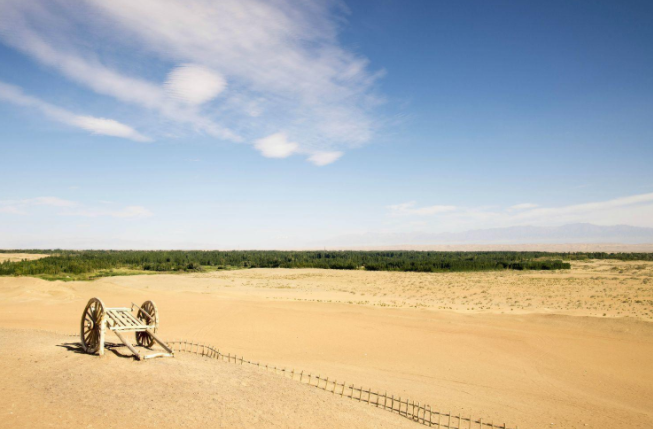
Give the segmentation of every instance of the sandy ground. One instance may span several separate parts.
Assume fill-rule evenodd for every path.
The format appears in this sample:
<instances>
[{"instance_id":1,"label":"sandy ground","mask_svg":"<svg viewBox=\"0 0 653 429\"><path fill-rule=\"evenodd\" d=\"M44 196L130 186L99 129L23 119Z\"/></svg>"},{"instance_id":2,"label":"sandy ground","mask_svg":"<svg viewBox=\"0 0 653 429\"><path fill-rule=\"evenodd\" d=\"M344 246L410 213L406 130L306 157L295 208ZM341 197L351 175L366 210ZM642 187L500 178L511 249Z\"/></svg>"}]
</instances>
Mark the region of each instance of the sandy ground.
<instances>
[{"instance_id":1,"label":"sandy ground","mask_svg":"<svg viewBox=\"0 0 653 429\"><path fill-rule=\"evenodd\" d=\"M17 262L25 259L28 260L35 260L43 258L50 255L44 254L40 254L18 253L0 253L0 263L6 261L13 262Z\"/></svg>"},{"instance_id":2,"label":"sandy ground","mask_svg":"<svg viewBox=\"0 0 653 429\"><path fill-rule=\"evenodd\" d=\"M101 359L91 359L80 351L75 339L50 333L0 329L0 368L12 370L2 371L3 399L0 403L0 428L125 428L129 427L168 428L193 427L230 428L255 427L269 428L276 427L319 428L339 427L374 428L411 428L415 424L390 412L380 412L366 404L333 398L332 394L248 367L214 361L181 353L174 359L160 359L141 364L130 359L121 359L129 354L125 347L108 353Z\"/></svg>"},{"instance_id":3,"label":"sandy ground","mask_svg":"<svg viewBox=\"0 0 653 429\"><path fill-rule=\"evenodd\" d=\"M653 428L653 263L590 262L573 264L571 272L428 274L347 271L262 269L199 274L114 277L90 282L51 282L30 278L0 278L0 329L41 329L75 333L85 303L91 297L100 296L109 307L155 299L161 315L160 333L164 338L200 340L253 360L303 370L428 403L444 411L460 412L522 428ZM187 358L143 363L109 357L101 360L90 356L60 352L79 363L83 368L102 368L119 378L124 368L146 368L185 371ZM22 342L5 332L0 349L11 349L14 359L0 357L0 369L14 377L11 384L30 383L27 369L13 371L29 362L28 355L17 346ZM24 333L36 337L30 360L48 356L61 338ZM185 396L159 391L152 414ZM204 421L191 410L184 416L186 427L200 427ZM274 414L280 427L297 427L299 420ZM77 370L62 363L49 377ZM352 421L332 421L329 427L353 427ZM236 419L248 409L246 404L233 410ZM250 420L229 420L235 425L248 425ZM295 394L285 383L280 389ZM76 417L74 405L67 412ZM9 383L4 375L0 383Z\"/></svg>"}]
</instances>

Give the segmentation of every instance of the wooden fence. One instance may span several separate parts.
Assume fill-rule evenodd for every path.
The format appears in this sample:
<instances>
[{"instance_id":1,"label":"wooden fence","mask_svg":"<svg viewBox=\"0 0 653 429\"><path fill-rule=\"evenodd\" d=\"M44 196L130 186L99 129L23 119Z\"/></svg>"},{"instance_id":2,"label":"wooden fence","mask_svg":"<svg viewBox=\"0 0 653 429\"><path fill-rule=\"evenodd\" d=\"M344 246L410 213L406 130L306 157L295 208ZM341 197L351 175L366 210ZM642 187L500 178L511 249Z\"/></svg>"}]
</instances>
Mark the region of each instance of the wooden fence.
<instances>
[{"instance_id":1,"label":"wooden fence","mask_svg":"<svg viewBox=\"0 0 653 429\"><path fill-rule=\"evenodd\" d=\"M329 392L336 396L366 403L372 406L392 412L421 424L440 429L509 429L505 423L497 424L483 420L482 418L476 419L471 416L457 415L432 409L430 405L420 403L410 399L375 391L343 382L302 371L290 370L247 360L232 354L224 354L213 346L191 342L185 340L168 342L175 352L187 352L222 361L241 365L246 364L254 366L261 370L273 372L303 383Z\"/></svg>"}]
</instances>

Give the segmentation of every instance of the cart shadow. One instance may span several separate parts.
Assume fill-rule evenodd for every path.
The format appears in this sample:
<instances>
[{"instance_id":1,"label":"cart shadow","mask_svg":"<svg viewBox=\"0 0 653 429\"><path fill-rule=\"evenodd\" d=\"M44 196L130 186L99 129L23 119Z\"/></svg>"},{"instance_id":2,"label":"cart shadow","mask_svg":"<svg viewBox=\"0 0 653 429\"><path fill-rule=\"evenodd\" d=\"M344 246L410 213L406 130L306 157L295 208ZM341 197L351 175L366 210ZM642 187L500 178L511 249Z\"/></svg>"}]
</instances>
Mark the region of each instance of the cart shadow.
<instances>
[{"instance_id":1,"label":"cart shadow","mask_svg":"<svg viewBox=\"0 0 653 429\"><path fill-rule=\"evenodd\" d=\"M110 351L116 356L120 358L133 359L135 360L135 356L130 352L124 344L120 343L105 342L105 351ZM83 354L91 356L90 354L86 352L80 342L69 342L67 343L58 344L57 346L65 349L70 352L78 354Z\"/></svg>"}]
</instances>

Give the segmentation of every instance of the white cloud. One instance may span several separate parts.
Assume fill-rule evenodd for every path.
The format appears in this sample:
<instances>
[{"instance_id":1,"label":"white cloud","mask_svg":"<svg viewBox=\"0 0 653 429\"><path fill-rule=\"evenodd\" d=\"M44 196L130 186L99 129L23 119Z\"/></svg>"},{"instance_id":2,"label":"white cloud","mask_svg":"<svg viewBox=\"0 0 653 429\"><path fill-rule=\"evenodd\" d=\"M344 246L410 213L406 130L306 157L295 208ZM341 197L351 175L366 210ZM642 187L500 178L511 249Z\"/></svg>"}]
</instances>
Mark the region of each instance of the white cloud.
<instances>
[{"instance_id":1,"label":"white cloud","mask_svg":"<svg viewBox=\"0 0 653 429\"><path fill-rule=\"evenodd\" d=\"M144 136L136 131L131 127L111 119L91 117L92 116L76 116L70 123L79 127L87 130L95 134L105 135L125 138L140 142L149 142L153 140L148 137Z\"/></svg>"},{"instance_id":2,"label":"white cloud","mask_svg":"<svg viewBox=\"0 0 653 429\"><path fill-rule=\"evenodd\" d=\"M382 72L370 72L367 60L343 48L338 39L338 30L342 25L342 4L331 0L317 0L309 2L241 0L223 0L216 2L201 0L126 0L69 2L58 0L3 0L0 4L0 36L5 42L74 81L98 93L155 111L168 121L189 126L190 130L227 140L252 142L279 129L286 130L289 140L300 142L303 153L331 152L370 142L376 123L372 109L381 102L373 87ZM150 63L165 64L172 70L166 84L152 77ZM161 135L178 133L162 129Z\"/></svg>"},{"instance_id":3,"label":"white cloud","mask_svg":"<svg viewBox=\"0 0 653 429\"><path fill-rule=\"evenodd\" d=\"M520 204L514 205L509 208L512 210L522 210L531 209L539 206L537 204L527 203L524 203Z\"/></svg>"},{"instance_id":4,"label":"white cloud","mask_svg":"<svg viewBox=\"0 0 653 429\"><path fill-rule=\"evenodd\" d=\"M439 214L457 210L455 206L447 205L438 205L423 207L416 207L416 201L412 201L405 203L395 205L391 205L387 207L390 211L390 216L427 216Z\"/></svg>"},{"instance_id":5,"label":"white cloud","mask_svg":"<svg viewBox=\"0 0 653 429\"><path fill-rule=\"evenodd\" d=\"M315 153L308 158L308 162L309 161L318 166L322 166L327 165L334 162L340 158L344 153L337 151L332 152L319 152Z\"/></svg>"},{"instance_id":6,"label":"white cloud","mask_svg":"<svg viewBox=\"0 0 653 429\"><path fill-rule=\"evenodd\" d=\"M297 151L300 146L296 143L288 141L288 138L286 134L281 132L263 138L256 141L254 145L257 150L265 157L272 158L285 158L291 155Z\"/></svg>"},{"instance_id":7,"label":"white cloud","mask_svg":"<svg viewBox=\"0 0 653 429\"><path fill-rule=\"evenodd\" d=\"M31 107L37 109L50 118L62 123L89 131L95 134L125 138L139 142L147 142L152 141L152 139L139 133L131 127L115 120L75 114L34 97L24 94L20 88L0 82L0 100L4 100L25 107Z\"/></svg>"},{"instance_id":8,"label":"white cloud","mask_svg":"<svg viewBox=\"0 0 653 429\"><path fill-rule=\"evenodd\" d=\"M226 81L222 76L204 67L192 64L185 64L178 67L169 73L165 86L169 94L174 98L191 105L199 105L205 103L219 95L226 87Z\"/></svg>"},{"instance_id":9,"label":"white cloud","mask_svg":"<svg viewBox=\"0 0 653 429\"><path fill-rule=\"evenodd\" d=\"M619 211L624 208L629 207L633 208L644 203L653 203L653 193L648 193L613 199L605 201L578 204L559 207L543 208L536 208L519 213L513 216L514 221L545 220L549 222L558 221L564 222L569 221L576 221L580 219L593 219L592 221L599 222L601 217L616 210ZM627 210L623 214L628 216Z\"/></svg>"},{"instance_id":10,"label":"white cloud","mask_svg":"<svg viewBox=\"0 0 653 429\"><path fill-rule=\"evenodd\" d=\"M602 201L556 207L541 207L535 204L522 204L502 209L494 207L464 207L444 206L416 207L416 202L411 202L388 206L388 213L389 217L406 216L418 216L433 215L437 220L436 227L442 231L460 231L470 229L501 227L520 225L553 226L575 223L591 223L603 225L623 224L640 226L653 227L653 193L647 193Z\"/></svg>"}]
</instances>

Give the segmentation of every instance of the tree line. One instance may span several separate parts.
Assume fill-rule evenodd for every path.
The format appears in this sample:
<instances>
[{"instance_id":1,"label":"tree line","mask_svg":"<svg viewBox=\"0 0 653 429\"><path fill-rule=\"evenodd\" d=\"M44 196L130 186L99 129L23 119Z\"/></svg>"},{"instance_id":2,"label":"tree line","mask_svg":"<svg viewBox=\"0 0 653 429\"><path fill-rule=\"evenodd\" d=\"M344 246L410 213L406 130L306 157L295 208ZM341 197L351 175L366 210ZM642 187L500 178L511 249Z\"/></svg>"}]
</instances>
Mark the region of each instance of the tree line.
<instances>
[{"instance_id":1,"label":"tree line","mask_svg":"<svg viewBox=\"0 0 653 429\"><path fill-rule=\"evenodd\" d=\"M570 269L570 260L598 259L616 259L626 261L653 261L653 253L615 253L593 252L562 253L494 251L482 252L396 251L140 251L89 250L75 251L54 249L50 250L0 251L4 252L43 253L51 256L37 260L0 263L0 275L41 275L84 274L103 270L124 269L160 272L189 271L242 268L310 268L381 271L426 272L452 272L506 270L549 270Z\"/></svg>"},{"instance_id":2,"label":"tree line","mask_svg":"<svg viewBox=\"0 0 653 429\"><path fill-rule=\"evenodd\" d=\"M136 270L164 272L169 271L201 271L205 269L254 268L311 268L383 271L446 272L501 270L553 270L570 268L570 264L543 252L433 252L411 251L125 251L95 250L81 251L50 250L37 251L51 256L33 261L5 262L0 264L0 275L41 275L78 274L121 268Z\"/></svg>"}]
</instances>

